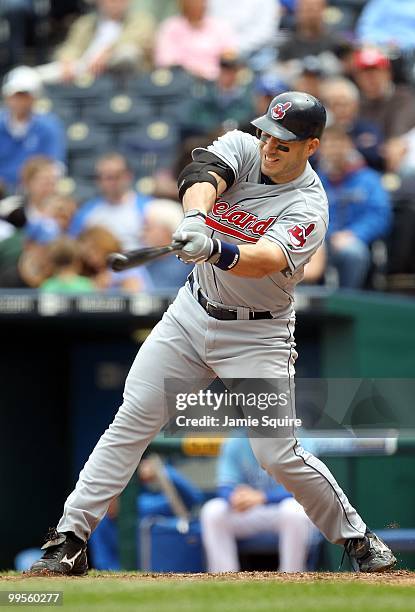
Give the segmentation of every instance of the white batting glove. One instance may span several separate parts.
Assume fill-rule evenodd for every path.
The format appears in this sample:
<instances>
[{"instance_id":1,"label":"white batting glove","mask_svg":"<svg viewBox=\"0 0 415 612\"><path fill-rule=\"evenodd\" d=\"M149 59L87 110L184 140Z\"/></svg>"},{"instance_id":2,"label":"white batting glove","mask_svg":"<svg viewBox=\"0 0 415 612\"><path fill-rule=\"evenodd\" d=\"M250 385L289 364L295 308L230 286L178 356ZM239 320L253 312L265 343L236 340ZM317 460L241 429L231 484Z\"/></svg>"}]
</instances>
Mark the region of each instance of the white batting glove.
<instances>
[{"instance_id":1,"label":"white batting glove","mask_svg":"<svg viewBox=\"0 0 415 612\"><path fill-rule=\"evenodd\" d=\"M213 252L214 245L213 240L201 232L189 231L176 231L173 235L173 240L178 241L182 241L186 243L184 247L176 254L183 262L200 264L208 260Z\"/></svg>"},{"instance_id":2,"label":"white batting glove","mask_svg":"<svg viewBox=\"0 0 415 612\"><path fill-rule=\"evenodd\" d=\"M212 230L205 224L206 215L200 211L196 209L192 209L184 213L184 217L179 225L176 230L176 232L197 232L205 234L207 236L211 234Z\"/></svg>"}]
</instances>

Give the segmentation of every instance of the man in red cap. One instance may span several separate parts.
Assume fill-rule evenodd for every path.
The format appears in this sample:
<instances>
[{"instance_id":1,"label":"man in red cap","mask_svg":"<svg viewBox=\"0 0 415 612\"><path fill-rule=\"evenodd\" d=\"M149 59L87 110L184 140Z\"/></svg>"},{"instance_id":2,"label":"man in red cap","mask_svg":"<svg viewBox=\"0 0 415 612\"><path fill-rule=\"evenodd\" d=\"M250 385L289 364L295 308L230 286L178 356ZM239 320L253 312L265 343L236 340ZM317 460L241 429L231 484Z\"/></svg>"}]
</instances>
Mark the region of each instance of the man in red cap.
<instances>
[{"instance_id":1,"label":"man in red cap","mask_svg":"<svg viewBox=\"0 0 415 612\"><path fill-rule=\"evenodd\" d=\"M365 48L356 52L354 60L355 68L355 79L362 94L360 116L377 124L387 139L404 134L415 125L415 94L407 85L394 83L389 59L385 55L375 48Z\"/></svg>"}]
</instances>

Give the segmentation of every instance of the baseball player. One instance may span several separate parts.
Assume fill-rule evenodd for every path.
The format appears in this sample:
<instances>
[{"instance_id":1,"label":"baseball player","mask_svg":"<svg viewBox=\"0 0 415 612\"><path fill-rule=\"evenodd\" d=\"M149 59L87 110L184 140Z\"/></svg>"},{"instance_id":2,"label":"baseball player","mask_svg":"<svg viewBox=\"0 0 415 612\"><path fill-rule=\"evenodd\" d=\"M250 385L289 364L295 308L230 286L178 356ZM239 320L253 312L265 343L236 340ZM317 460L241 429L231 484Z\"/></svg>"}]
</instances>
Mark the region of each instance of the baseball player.
<instances>
[{"instance_id":1,"label":"baseball player","mask_svg":"<svg viewBox=\"0 0 415 612\"><path fill-rule=\"evenodd\" d=\"M298 92L284 92L273 99L266 114L254 120L259 138L236 130L227 133L205 149L195 149L192 161L179 176L179 193L186 213L173 238L186 242L178 256L186 262L197 264L188 281L140 349L127 377L122 404L113 422L102 436L81 472L75 489L68 498L58 525L48 533L43 557L31 567L32 572L73 575L87 573L86 541L106 512L110 501L122 491L129 481L145 449L168 419L164 379L184 379L198 381L217 376L222 379L247 378L275 379L293 377L296 355L294 337L294 287L301 280L304 265L323 242L328 222L327 199L319 179L307 159L316 152L326 119L325 109L314 96ZM302 448L293 433L290 437L252 438L251 445L258 462L295 497L311 520L330 542L344 545L355 571L378 572L391 568L397 562L389 548L368 528L324 464Z\"/></svg>"}]
</instances>

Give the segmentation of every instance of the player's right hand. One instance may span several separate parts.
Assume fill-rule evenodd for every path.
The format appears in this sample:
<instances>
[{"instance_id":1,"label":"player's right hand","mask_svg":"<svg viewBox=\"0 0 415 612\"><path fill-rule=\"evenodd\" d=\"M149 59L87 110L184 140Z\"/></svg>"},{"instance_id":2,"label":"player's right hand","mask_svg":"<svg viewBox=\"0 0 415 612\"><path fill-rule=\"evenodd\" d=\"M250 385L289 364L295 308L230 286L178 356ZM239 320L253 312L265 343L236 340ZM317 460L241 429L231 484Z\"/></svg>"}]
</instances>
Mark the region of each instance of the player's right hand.
<instances>
[{"instance_id":1,"label":"player's right hand","mask_svg":"<svg viewBox=\"0 0 415 612\"><path fill-rule=\"evenodd\" d=\"M186 242L181 250L177 254L178 258L187 263L194 263L199 264L208 260L212 253L214 244L212 239L208 237L203 233L198 231L180 231L176 230L172 237L174 241Z\"/></svg>"}]
</instances>

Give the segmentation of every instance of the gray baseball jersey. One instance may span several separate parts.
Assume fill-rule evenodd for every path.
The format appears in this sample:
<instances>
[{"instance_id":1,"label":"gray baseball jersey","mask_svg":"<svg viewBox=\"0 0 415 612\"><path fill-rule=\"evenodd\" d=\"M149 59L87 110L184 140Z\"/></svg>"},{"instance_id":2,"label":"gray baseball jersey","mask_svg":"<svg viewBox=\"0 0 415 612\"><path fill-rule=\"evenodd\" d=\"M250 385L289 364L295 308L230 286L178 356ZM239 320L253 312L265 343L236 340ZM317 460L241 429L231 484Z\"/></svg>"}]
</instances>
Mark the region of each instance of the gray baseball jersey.
<instances>
[{"instance_id":1,"label":"gray baseball jersey","mask_svg":"<svg viewBox=\"0 0 415 612\"><path fill-rule=\"evenodd\" d=\"M235 182L217 201L207 219L207 225L211 228L215 237L231 243L240 244L256 243L260 238L265 238L279 245L286 256L288 266L286 270L259 279L238 277L209 264L196 265L197 279L202 290L211 300L231 306L244 306L256 310L271 311L274 315L284 316L292 310L294 286L302 279L304 266L323 242L328 223L328 204L325 192L317 175L308 163L302 175L293 181L285 184L265 184L262 180L258 138L234 129L220 138L207 148L231 167L235 175ZM204 149L193 150L193 157L196 161Z\"/></svg>"}]
</instances>

